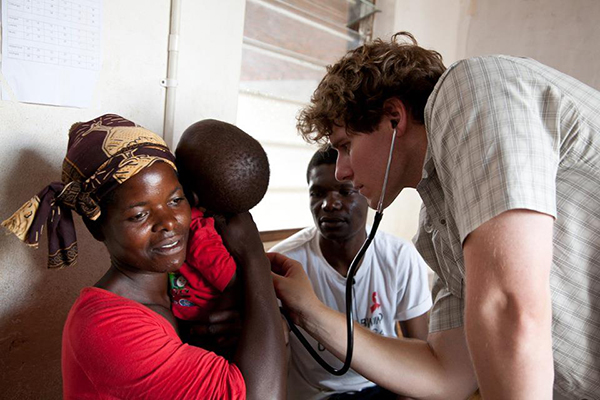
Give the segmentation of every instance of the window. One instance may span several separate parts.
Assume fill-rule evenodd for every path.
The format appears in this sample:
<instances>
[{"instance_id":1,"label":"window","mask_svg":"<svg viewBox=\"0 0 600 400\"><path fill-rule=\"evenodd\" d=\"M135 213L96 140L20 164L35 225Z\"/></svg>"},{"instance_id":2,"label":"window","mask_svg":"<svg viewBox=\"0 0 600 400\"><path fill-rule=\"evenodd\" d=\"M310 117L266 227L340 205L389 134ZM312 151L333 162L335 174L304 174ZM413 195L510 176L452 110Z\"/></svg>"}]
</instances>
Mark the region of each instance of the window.
<instances>
[{"instance_id":1,"label":"window","mask_svg":"<svg viewBox=\"0 0 600 400\"><path fill-rule=\"evenodd\" d=\"M238 103L237 125L261 142L268 155L271 167L271 178L268 192L263 200L252 212L260 230L269 230L304 227L312 225L312 218L308 206L308 196L305 172L309 159L317 148L305 143L298 135L295 127L297 112L309 102L312 93L324 75L327 65L334 63L349 50L357 47L370 37L375 9L374 3L366 0L330 0L326 2L318 0L246 0L243 52Z\"/></svg>"}]
</instances>

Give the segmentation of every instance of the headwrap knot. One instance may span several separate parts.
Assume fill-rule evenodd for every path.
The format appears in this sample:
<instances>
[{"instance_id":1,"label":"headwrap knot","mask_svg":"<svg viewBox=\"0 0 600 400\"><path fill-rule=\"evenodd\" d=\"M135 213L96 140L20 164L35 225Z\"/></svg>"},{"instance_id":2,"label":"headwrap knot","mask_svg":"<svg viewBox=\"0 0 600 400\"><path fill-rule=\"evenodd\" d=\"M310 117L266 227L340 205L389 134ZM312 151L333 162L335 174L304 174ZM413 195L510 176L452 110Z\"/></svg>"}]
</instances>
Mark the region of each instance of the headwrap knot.
<instances>
[{"instance_id":1,"label":"headwrap knot","mask_svg":"<svg viewBox=\"0 0 600 400\"><path fill-rule=\"evenodd\" d=\"M64 188L56 198L57 201L74 210L79 214L93 221L97 219L100 215L100 208L98 203L91 197L90 193L82 190L82 185L80 182L70 181Z\"/></svg>"}]
</instances>

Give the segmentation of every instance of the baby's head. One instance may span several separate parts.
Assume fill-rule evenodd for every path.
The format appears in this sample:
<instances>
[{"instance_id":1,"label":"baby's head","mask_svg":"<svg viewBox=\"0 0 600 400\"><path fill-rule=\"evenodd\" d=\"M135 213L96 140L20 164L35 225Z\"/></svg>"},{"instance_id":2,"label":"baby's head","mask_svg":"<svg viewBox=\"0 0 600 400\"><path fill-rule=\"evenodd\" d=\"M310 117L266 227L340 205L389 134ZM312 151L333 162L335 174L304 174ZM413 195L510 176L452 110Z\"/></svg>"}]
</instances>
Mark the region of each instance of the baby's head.
<instances>
[{"instance_id":1,"label":"baby's head","mask_svg":"<svg viewBox=\"0 0 600 400\"><path fill-rule=\"evenodd\" d=\"M194 123L184 131L176 150L176 163L181 181L192 202L213 212L224 214L245 212L255 206L263 197L267 189L270 171L267 156L260 143L234 125L220 121L209 119Z\"/></svg>"}]
</instances>

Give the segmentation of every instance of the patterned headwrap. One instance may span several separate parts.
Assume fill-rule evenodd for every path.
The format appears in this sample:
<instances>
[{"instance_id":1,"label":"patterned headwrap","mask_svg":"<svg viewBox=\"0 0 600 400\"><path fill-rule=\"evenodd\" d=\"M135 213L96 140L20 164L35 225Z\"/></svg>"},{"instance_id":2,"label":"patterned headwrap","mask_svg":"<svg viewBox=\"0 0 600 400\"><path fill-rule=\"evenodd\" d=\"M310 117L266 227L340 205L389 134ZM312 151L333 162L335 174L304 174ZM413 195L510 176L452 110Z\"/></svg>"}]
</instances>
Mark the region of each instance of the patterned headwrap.
<instances>
[{"instance_id":1,"label":"patterned headwrap","mask_svg":"<svg viewBox=\"0 0 600 400\"><path fill-rule=\"evenodd\" d=\"M157 135L133 122L113 114L107 114L87 122L74 124L70 129L67 153L62 165L62 182L53 182L26 203L1 225L6 228L27 244L37 248L44 225L47 225L48 243L49 249L48 268L62 268L76 264L78 252L72 210L84 217L93 220L97 220L101 213L99 204L102 198L118 186L142 170L157 161L165 162L175 169L174 157L163 140Z\"/></svg>"}]
</instances>

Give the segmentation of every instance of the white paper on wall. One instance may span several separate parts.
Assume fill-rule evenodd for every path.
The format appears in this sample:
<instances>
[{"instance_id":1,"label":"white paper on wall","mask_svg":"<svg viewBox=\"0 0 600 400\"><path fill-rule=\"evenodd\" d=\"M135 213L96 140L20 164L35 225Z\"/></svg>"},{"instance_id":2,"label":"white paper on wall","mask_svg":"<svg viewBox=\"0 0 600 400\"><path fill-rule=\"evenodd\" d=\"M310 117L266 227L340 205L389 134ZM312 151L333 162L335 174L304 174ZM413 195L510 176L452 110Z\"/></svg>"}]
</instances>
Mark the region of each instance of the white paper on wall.
<instances>
[{"instance_id":1,"label":"white paper on wall","mask_svg":"<svg viewBox=\"0 0 600 400\"><path fill-rule=\"evenodd\" d=\"M62 106L85 107L90 106L101 63L102 0L2 0L2 74L18 101ZM10 99L7 92L2 90L2 100Z\"/></svg>"}]
</instances>

